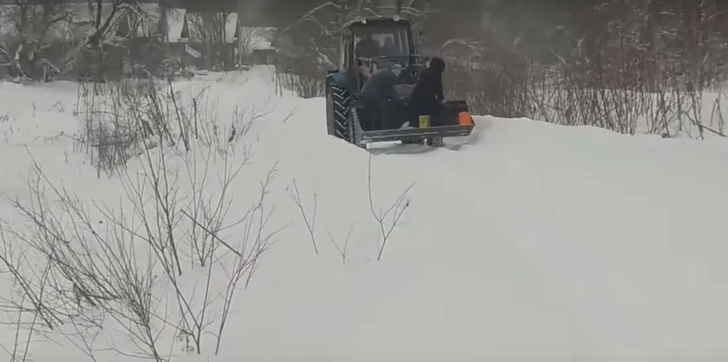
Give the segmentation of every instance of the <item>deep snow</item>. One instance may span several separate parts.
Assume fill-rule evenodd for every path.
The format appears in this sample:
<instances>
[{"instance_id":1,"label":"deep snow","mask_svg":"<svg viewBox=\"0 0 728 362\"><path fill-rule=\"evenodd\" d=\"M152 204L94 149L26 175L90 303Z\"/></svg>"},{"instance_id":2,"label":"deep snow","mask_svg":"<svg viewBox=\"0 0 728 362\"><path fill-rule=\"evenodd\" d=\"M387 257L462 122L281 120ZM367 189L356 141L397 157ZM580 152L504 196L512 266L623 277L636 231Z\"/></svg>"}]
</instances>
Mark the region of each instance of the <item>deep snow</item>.
<instances>
[{"instance_id":1,"label":"deep snow","mask_svg":"<svg viewBox=\"0 0 728 362\"><path fill-rule=\"evenodd\" d=\"M476 118L476 132L458 148L430 150L419 146L376 149L372 160L373 194L378 208L386 208L408 185L415 183L403 224L396 229L380 261L376 260L378 226L371 214L367 192L368 153L326 135L323 99L304 100L275 93L271 69L257 68L242 74L229 74L216 79L180 82L176 87L191 94L207 86L218 106L218 123L226 123L233 106L268 108L269 114L256 123L248 137L252 146L255 164L235 191L245 195L275 162L280 162L269 202L276 207L275 224L285 226L273 250L266 254L248 289L239 291L220 355L210 361L539 361L681 361L718 360L728 357L728 232L728 143L722 140L699 141L623 135L588 127L564 127L523 119ZM87 200L118 198L118 180L97 174L84 155L74 151L71 136L79 131L79 120L73 114L77 86L70 83L30 86L0 83L0 127L0 193L4 196L27 198L24 176L34 157L51 179ZM316 192L318 208L316 235L321 255L314 255L310 236L287 190L295 179L308 209ZM35 362L84 360L85 356L68 343L37 341L30 350ZM353 222L354 226L345 264L328 239L326 226L341 244ZM108 331L98 348L112 340L119 349L129 344L121 332ZM207 361L208 356L184 355L174 346L175 360ZM130 357L99 351L100 361L127 361ZM2 203L0 218L18 223L12 208ZM5 345L13 344L14 326L0 340Z\"/></svg>"}]
</instances>

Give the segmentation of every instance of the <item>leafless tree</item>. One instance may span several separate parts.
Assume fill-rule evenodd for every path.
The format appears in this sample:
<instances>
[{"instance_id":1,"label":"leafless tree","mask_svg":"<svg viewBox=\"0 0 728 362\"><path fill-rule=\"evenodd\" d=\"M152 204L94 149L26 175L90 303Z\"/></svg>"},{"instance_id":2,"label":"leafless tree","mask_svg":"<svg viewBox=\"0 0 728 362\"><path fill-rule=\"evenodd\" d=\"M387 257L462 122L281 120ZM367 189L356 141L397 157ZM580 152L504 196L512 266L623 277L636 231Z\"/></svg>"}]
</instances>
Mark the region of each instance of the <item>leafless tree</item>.
<instances>
[{"instance_id":1,"label":"leafless tree","mask_svg":"<svg viewBox=\"0 0 728 362\"><path fill-rule=\"evenodd\" d=\"M14 34L4 34L5 39L3 41L6 45L7 49L0 48L0 50L10 62L11 68L15 74L23 78L33 78L37 79L44 74L43 64L48 64L49 60L44 58L45 51L49 48L52 41L62 41L65 34L62 23L68 20L70 15L62 0L13 0L12 6L8 7L10 14L6 17L13 25Z\"/></svg>"},{"instance_id":2,"label":"leafless tree","mask_svg":"<svg viewBox=\"0 0 728 362\"><path fill-rule=\"evenodd\" d=\"M66 72L75 69L96 81L101 81L106 79L108 59L107 54L109 49L115 47L123 47L124 43L119 43L116 38L117 28L121 21L127 19L132 14L137 14L141 12L138 0L86 0L86 8L79 12L86 15L77 14L71 25L77 30L86 30L84 38L77 42L77 46L67 55L65 64ZM120 74L122 69L115 70Z\"/></svg>"},{"instance_id":3,"label":"leafless tree","mask_svg":"<svg viewBox=\"0 0 728 362\"><path fill-rule=\"evenodd\" d=\"M206 54L204 55L205 67L209 69L214 65L218 65L227 58L221 59L217 56L218 50L225 44L229 44L228 40L234 35L229 33L228 28L234 29L238 26L228 26L234 17L235 13L227 12L203 12L201 13L188 13L188 27L190 34L190 39L194 39L196 42L200 42L206 47Z\"/></svg>"},{"instance_id":4,"label":"leafless tree","mask_svg":"<svg viewBox=\"0 0 728 362\"><path fill-rule=\"evenodd\" d=\"M239 37L238 41L239 47L240 60L241 62L253 52L260 43L268 40L272 35L270 30L264 28L254 27L249 27L239 27L239 31L238 33Z\"/></svg>"}]
</instances>

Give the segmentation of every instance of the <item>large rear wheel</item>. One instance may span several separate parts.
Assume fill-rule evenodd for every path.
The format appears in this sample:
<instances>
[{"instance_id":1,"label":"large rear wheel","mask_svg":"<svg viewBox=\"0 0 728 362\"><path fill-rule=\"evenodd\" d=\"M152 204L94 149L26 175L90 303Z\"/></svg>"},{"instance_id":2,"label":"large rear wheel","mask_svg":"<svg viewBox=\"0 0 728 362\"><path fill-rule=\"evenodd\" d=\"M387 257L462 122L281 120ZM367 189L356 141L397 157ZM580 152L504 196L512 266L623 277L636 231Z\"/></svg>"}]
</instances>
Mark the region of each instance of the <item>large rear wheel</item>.
<instances>
[{"instance_id":1,"label":"large rear wheel","mask_svg":"<svg viewBox=\"0 0 728 362\"><path fill-rule=\"evenodd\" d=\"M327 114L329 133L340 139L348 140L350 135L347 123L347 118L348 108L351 100L350 95L348 90L337 85L331 84L329 88L327 99Z\"/></svg>"}]
</instances>

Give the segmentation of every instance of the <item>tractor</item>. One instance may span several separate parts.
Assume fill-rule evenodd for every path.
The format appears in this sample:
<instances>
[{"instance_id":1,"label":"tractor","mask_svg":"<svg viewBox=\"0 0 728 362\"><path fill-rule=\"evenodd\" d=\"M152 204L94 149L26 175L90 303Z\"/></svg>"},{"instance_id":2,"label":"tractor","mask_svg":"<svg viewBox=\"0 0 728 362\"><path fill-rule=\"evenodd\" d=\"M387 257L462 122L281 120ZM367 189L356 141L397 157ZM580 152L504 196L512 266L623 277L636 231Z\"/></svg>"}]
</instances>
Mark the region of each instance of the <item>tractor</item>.
<instances>
[{"instance_id":1,"label":"tractor","mask_svg":"<svg viewBox=\"0 0 728 362\"><path fill-rule=\"evenodd\" d=\"M327 126L329 134L362 148L366 148L368 144L380 142L395 142L424 144L435 147L443 147L443 139L447 137L461 137L470 135L475 126L466 102L462 100L447 101L442 105L437 117L421 117L409 110L409 96L417 83L419 75L426 67L429 59L420 55L414 44L410 21L396 17L386 17L366 18L350 22L342 29L338 69L329 70L326 78ZM358 95L369 76L378 70L390 67L398 63L403 69L396 86L397 102L398 107L386 114L397 119L372 121L363 119L372 112L364 112L364 106L358 101ZM377 55L356 54L356 46L359 41L366 37L376 40L381 46L387 45L390 49ZM406 125L411 126L382 129L373 125ZM376 117L380 117L377 111Z\"/></svg>"}]
</instances>

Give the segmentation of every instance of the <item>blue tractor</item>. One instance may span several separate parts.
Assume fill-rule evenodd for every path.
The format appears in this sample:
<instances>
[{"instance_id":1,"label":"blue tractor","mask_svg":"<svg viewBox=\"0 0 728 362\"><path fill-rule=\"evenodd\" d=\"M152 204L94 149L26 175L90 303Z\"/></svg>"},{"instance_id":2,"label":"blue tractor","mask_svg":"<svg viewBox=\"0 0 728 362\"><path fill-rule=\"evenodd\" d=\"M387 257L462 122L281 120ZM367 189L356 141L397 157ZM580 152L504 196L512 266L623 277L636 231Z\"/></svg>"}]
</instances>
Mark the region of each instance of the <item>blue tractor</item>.
<instances>
[{"instance_id":1,"label":"blue tractor","mask_svg":"<svg viewBox=\"0 0 728 362\"><path fill-rule=\"evenodd\" d=\"M475 127L466 102L462 100L455 100L444 103L438 117L425 122L420 122L420 117L409 110L408 99L417 82L420 72L426 68L427 59L419 54L414 45L410 22L396 17L379 17L361 19L350 23L342 30L338 69L328 71L326 80L327 124L329 134L363 148L370 143L400 141L404 143L414 143L425 144L437 147L443 145L443 138L468 136ZM372 122L364 119L371 113L363 111L363 107L358 100L358 95L369 76L378 70L390 67L396 64L401 65L403 70L396 87L399 107L387 115L397 118ZM380 51L373 55L361 53L357 47L362 39L375 40L381 45ZM402 125L407 123L411 126L407 128L395 127L383 130L381 125Z\"/></svg>"}]
</instances>

